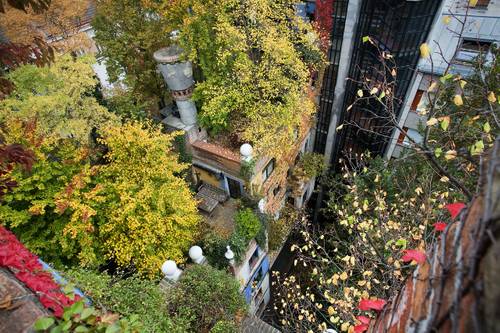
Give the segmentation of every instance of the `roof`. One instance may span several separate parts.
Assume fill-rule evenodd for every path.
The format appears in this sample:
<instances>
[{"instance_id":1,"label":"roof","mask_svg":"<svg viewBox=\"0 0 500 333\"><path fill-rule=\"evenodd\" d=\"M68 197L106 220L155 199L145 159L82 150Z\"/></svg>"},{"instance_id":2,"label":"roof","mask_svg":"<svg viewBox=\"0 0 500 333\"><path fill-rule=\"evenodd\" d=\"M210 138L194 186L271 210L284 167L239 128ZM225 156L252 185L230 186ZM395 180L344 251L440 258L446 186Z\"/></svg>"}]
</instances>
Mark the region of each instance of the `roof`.
<instances>
[{"instance_id":1,"label":"roof","mask_svg":"<svg viewBox=\"0 0 500 333\"><path fill-rule=\"evenodd\" d=\"M243 319L241 326L241 330L239 330L243 333L280 333L280 331L267 323L263 321L259 318L254 316L248 316Z\"/></svg>"}]
</instances>

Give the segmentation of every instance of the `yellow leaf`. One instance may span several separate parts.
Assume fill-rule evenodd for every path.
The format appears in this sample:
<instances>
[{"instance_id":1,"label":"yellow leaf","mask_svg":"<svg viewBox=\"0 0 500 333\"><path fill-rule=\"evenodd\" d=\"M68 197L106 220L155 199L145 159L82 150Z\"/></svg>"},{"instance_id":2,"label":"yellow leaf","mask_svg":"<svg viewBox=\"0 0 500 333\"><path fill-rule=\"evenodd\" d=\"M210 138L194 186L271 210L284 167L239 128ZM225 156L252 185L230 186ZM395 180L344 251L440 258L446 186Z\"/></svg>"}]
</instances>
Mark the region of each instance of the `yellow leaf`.
<instances>
[{"instance_id":1,"label":"yellow leaf","mask_svg":"<svg viewBox=\"0 0 500 333\"><path fill-rule=\"evenodd\" d=\"M349 327L349 323L347 322L346 322L342 324L341 327L341 331L345 332L347 331Z\"/></svg>"},{"instance_id":2,"label":"yellow leaf","mask_svg":"<svg viewBox=\"0 0 500 333\"><path fill-rule=\"evenodd\" d=\"M430 55L430 50L429 46L425 43L423 43L420 47L420 54L422 58L428 58Z\"/></svg>"},{"instance_id":3,"label":"yellow leaf","mask_svg":"<svg viewBox=\"0 0 500 333\"><path fill-rule=\"evenodd\" d=\"M339 126L335 129L338 131L340 131L343 127L344 125L343 124Z\"/></svg>"},{"instance_id":4,"label":"yellow leaf","mask_svg":"<svg viewBox=\"0 0 500 333\"><path fill-rule=\"evenodd\" d=\"M427 126L432 126L438 123L438 119L434 118L431 118L426 122Z\"/></svg>"},{"instance_id":5,"label":"yellow leaf","mask_svg":"<svg viewBox=\"0 0 500 333\"><path fill-rule=\"evenodd\" d=\"M454 104L458 106L462 106L463 104L462 96L457 94L458 95L455 95L453 100Z\"/></svg>"},{"instance_id":6,"label":"yellow leaf","mask_svg":"<svg viewBox=\"0 0 500 333\"><path fill-rule=\"evenodd\" d=\"M488 95L488 101L492 103L496 102L496 100L497 100L495 95L493 91L491 91Z\"/></svg>"},{"instance_id":7,"label":"yellow leaf","mask_svg":"<svg viewBox=\"0 0 500 333\"><path fill-rule=\"evenodd\" d=\"M377 87L375 87L371 89L370 94L372 95L377 94L378 90L379 91Z\"/></svg>"},{"instance_id":8,"label":"yellow leaf","mask_svg":"<svg viewBox=\"0 0 500 333\"><path fill-rule=\"evenodd\" d=\"M341 273L340 278L343 282L344 281L348 278L348 274L346 272L342 272L344 273Z\"/></svg>"},{"instance_id":9,"label":"yellow leaf","mask_svg":"<svg viewBox=\"0 0 500 333\"><path fill-rule=\"evenodd\" d=\"M450 16L447 15L442 18L444 19L442 19L444 24L447 25L451 22L451 20Z\"/></svg>"},{"instance_id":10,"label":"yellow leaf","mask_svg":"<svg viewBox=\"0 0 500 333\"><path fill-rule=\"evenodd\" d=\"M448 150L445 154L445 159L447 160L451 160L455 158L456 158L457 154L458 153L454 150Z\"/></svg>"},{"instance_id":11,"label":"yellow leaf","mask_svg":"<svg viewBox=\"0 0 500 333\"><path fill-rule=\"evenodd\" d=\"M469 0L469 7L475 7L477 4L478 0Z\"/></svg>"},{"instance_id":12,"label":"yellow leaf","mask_svg":"<svg viewBox=\"0 0 500 333\"><path fill-rule=\"evenodd\" d=\"M437 86L437 82L436 81L432 81L432 82L427 90L429 92L433 92Z\"/></svg>"},{"instance_id":13,"label":"yellow leaf","mask_svg":"<svg viewBox=\"0 0 500 333\"><path fill-rule=\"evenodd\" d=\"M461 88L463 89L467 83L468 82L464 80L460 80L459 83Z\"/></svg>"},{"instance_id":14,"label":"yellow leaf","mask_svg":"<svg viewBox=\"0 0 500 333\"><path fill-rule=\"evenodd\" d=\"M360 98L363 97L363 92L360 88L357 92L357 94Z\"/></svg>"},{"instance_id":15,"label":"yellow leaf","mask_svg":"<svg viewBox=\"0 0 500 333\"><path fill-rule=\"evenodd\" d=\"M333 316L331 315L335 314L335 311L333 307L331 306L328 307L328 312L329 316Z\"/></svg>"}]
</instances>

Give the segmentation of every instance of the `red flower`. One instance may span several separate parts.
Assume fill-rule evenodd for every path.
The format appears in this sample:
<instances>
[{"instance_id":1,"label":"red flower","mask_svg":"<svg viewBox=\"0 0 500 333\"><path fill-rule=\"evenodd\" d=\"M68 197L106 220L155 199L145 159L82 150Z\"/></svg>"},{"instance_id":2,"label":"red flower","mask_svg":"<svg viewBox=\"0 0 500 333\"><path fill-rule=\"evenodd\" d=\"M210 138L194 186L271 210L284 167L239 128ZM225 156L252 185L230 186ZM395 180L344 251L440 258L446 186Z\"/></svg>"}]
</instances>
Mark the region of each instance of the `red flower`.
<instances>
[{"instance_id":1,"label":"red flower","mask_svg":"<svg viewBox=\"0 0 500 333\"><path fill-rule=\"evenodd\" d=\"M418 250L410 249L409 250L405 250L403 251L404 255L403 254L402 260L405 262L409 262L414 260L418 263L421 264L425 262L426 260L426 254L423 252Z\"/></svg>"},{"instance_id":2,"label":"red flower","mask_svg":"<svg viewBox=\"0 0 500 333\"><path fill-rule=\"evenodd\" d=\"M445 222L440 221L436 223L435 222L434 227L435 231L437 231L441 232L445 230L447 225Z\"/></svg>"},{"instance_id":3,"label":"red flower","mask_svg":"<svg viewBox=\"0 0 500 333\"><path fill-rule=\"evenodd\" d=\"M357 316L356 319L363 324L367 324L368 325L371 319L369 317L363 316Z\"/></svg>"},{"instance_id":4,"label":"red flower","mask_svg":"<svg viewBox=\"0 0 500 333\"><path fill-rule=\"evenodd\" d=\"M386 303L386 301L382 299L368 300L370 299L364 299L362 300L361 300L358 306L358 309L365 311L374 310L378 311L382 310Z\"/></svg>"},{"instance_id":5,"label":"red flower","mask_svg":"<svg viewBox=\"0 0 500 333\"><path fill-rule=\"evenodd\" d=\"M368 329L369 325L365 324L362 324L354 326L354 332L356 333L360 333L364 332Z\"/></svg>"},{"instance_id":6,"label":"red flower","mask_svg":"<svg viewBox=\"0 0 500 333\"><path fill-rule=\"evenodd\" d=\"M455 219L462 210L463 209L467 206L463 203L457 202L459 203L448 204L446 205L446 209L448 210L450 214L452 219Z\"/></svg>"}]
</instances>

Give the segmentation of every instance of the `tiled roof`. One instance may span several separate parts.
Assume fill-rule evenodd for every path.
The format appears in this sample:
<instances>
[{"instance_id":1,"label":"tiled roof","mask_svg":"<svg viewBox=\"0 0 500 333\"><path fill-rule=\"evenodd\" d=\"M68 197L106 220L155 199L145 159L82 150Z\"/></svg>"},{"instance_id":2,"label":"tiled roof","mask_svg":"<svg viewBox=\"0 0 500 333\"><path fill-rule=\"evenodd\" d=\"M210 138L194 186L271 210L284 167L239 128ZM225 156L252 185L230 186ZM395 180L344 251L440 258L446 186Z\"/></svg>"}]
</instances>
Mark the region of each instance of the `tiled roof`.
<instances>
[{"instance_id":1,"label":"tiled roof","mask_svg":"<svg viewBox=\"0 0 500 333\"><path fill-rule=\"evenodd\" d=\"M232 161L239 162L240 162L240 156L234 152L224 147L214 144L199 140L198 140L194 142L193 141L192 146L199 149L219 156Z\"/></svg>"},{"instance_id":2,"label":"tiled roof","mask_svg":"<svg viewBox=\"0 0 500 333\"><path fill-rule=\"evenodd\" d=\"M272 326L263 321L259 318L254 316L248 316L246 317L245 317L242 323L240 331L242 333L280 333L280 331Z\"/></svg>"}]
</instances>

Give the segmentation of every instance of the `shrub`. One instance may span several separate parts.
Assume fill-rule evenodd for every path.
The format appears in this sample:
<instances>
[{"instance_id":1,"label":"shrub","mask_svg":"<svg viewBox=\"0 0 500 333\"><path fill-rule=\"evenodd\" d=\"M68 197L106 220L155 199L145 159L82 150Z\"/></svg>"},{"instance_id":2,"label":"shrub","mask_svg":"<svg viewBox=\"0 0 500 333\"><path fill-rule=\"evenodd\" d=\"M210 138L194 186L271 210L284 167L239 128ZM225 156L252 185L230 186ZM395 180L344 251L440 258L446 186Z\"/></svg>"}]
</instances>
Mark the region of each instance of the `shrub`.
<instances>
[{"instance_id":1,"label":"shrub","mask_svg":"<svg viewBox=\"0 0 500 333\"><path fill-rule=\"evenodd\" d=\"M215 324L215 325L210 331L210 333L237 333L238 329L237 325L233 322L229 321L220 321Z\"/></svg>"},{"instance_id":2,"label":"shrub","mask_svg":"<svg viewBox=\"0 0 500 333\"><path fill-rule=\"evenodd\" d=\"M218 322L223 321L235 322L236 318L242 316L246 311L246 303L239 291L239 283L227 273L216 269L207 265L194 265L187 267L175 288L171 290L169 302L171 312L182 318L188 319L190 323L190 332L204 332L214 327Z\"/></svg>"},{"instance_id":3,"label":"shrub","mask_svg":"<svg viewBox=\"0 0 500 333\"><path fill-rule=\"evenodd\" d=\"M74 269L67 271L66 276L81 289L86 295L90 297L95 305L127 317L137 314L145 332L172 332L173 327L180 327L176 320L174 326L173 320L167 316L168 309L165 296L158 287L157 281L144 280L137 276L133 276L125 278L118 276L113 277L105 273L82 269Z\"/></svg>"},{"instance_id":4,"label":"shrub","mask_svg":"<svg viewBox=\"0 0 500 333\"><path fill-rule=\"evenodd\" d=\"M261 224L257 216L253 212L250 208L246 208L238 211L235 216L236 232L244 237L248 241L254 238L258 233L261 228Z\"/></svg>"}]
</instances>

